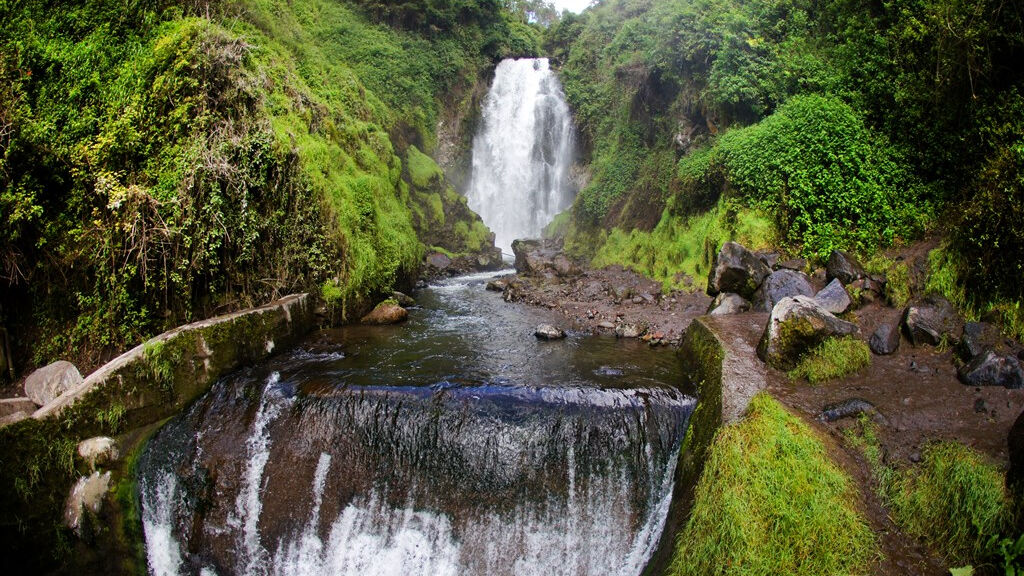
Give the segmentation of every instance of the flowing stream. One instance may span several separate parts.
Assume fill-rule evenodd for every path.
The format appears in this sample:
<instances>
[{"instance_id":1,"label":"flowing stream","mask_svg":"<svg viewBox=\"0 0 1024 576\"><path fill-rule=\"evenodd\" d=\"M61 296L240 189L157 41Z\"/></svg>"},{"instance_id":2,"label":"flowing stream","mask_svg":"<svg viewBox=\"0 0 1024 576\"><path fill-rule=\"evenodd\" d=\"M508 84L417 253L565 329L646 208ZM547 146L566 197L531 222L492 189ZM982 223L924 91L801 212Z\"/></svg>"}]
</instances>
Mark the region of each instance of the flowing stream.
<instances>
[{"instance_id":1,"label":"flowing stream","mask_svg":"<svg viewBox=\"0 0 1024 576\"><path fill-rule=\"evenodd\" d=\"M218 382L203 399L161 428L139 459L139 491L148 564L151 574L262 575L350 574L355 575L639 575L659 541L671 498L676 458L695 400L674 385L682 379L674 353L611 337L574 335L560 342L539 342L531 329L547 312L510 306L482 286L484 275L454 279L422 291L407 323L397 327L350 327L316 333L297 348Z\"/></svg>"},{"instance_id":2,"label":"flowing stream","mask_svg":"<svg viewBox=\"0 0 1024 576\"><path fill-rule=\"evenodd\" d=\"M483 105L482 126L473 143L471 184L467 196L469 206L480 215L484 222L496 235L495 243L505 254L511 254L511 243L516 238L539 238L542 230L557 214L571 206L575 193L569 178L569 168L575 156L572 119L559 83L546 58L505 60L497 66L493 83Z\"/></svg>"}]
</instances>

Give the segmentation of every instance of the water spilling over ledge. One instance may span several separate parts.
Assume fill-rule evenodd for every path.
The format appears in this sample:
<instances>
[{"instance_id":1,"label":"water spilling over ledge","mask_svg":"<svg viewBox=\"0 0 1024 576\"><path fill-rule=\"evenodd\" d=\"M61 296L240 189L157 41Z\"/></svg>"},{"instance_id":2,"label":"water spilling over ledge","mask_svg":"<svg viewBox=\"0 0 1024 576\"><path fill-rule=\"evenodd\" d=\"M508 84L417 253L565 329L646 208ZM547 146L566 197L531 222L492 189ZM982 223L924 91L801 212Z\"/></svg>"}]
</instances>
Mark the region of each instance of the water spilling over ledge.
<instances>
[{"instance_id":1,"label":"water spilling over ledge","mask_svg":"<svg viewBox=\"0 0 1024 576\"><path fill-rule=\"evenodd\" d=\"M155 436L140 461L140 491L150 571L161 574L639 574L658 543L671 499L676 458L695 400L672 385L679 374L673 355L609 338L574 338L562 343L537 343L527 332L532 312L505 306L470 279L426 291L407 326L399 328L351 328L314 339L265 366L254 367L219 382L209 394ZM405 361L410 346L418 353L418 362Z\"/></svg>"}]
</instances>

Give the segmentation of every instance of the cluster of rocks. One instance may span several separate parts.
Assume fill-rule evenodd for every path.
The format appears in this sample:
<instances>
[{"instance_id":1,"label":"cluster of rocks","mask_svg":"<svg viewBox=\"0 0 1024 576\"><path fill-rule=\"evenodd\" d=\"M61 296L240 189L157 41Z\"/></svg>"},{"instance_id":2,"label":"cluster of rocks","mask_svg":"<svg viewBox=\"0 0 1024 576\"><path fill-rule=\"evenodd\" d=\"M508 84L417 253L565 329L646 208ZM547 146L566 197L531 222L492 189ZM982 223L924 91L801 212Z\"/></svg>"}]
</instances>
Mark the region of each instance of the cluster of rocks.
<instances>
[{"instance_id":1,"label":"cluster of rocks","mask_svg":"<svg viewBox=\"0 0 1024 576\"><path fill-rule=\"evenodd\" d=\"M807 264L802 259L779 263L776 255L754 253L736 242L727 242L715 258L708 280L708 294L716 297L707 312L712 315L734 314L748 311L769 312L770 317L758 348L758 355L770 365L782 369L791 369L803 353L829 338L860 334L860 330L855 324L837 317L855 305L850 292L857 294L860 302L872 301L884 295L886 279L869 275L855 258L844 251L832 251L824 269L809 277L801 271ZM881 324L867 340L872 352L878 355L888 355L897 352L903 335L914 346L958 343L958 351L964 363L957 372L962 382L974 386L1024 387L1020 347L1013 341L1003 338L995 326L977 322L963 323L951 303L939 295L928 295L907 305L898 324ZM814 285L819 278L828 283L820 290L815 290Z\"/></svg>"},{"instance_id":2,"label":"cluster of rocks","mask_svg":"<svg viewBox=\"0 0 1024 576\"><path fill-rule=\"evenodd\" d=\"M515 257L514 266L518 273L529 275L549 277L565 277L580 274L580 267L562 252L562 247L558 241L542 239L515 239L512 244L512 249Z\"/></svg>"},{"instance_id":3,"label":"cluster of rocks","mask_svg":"<svg viewBox=\"0 0 1024 576\"><path fill-rule=\"evenodd\" d=\"M493 247L478 253L451 256L443 252L431 252L426 255L421 265L419 276L425 280L440 279L474 272L496 270L500 269L503 265L501 250Z\"/></svg>"}]
</instances>

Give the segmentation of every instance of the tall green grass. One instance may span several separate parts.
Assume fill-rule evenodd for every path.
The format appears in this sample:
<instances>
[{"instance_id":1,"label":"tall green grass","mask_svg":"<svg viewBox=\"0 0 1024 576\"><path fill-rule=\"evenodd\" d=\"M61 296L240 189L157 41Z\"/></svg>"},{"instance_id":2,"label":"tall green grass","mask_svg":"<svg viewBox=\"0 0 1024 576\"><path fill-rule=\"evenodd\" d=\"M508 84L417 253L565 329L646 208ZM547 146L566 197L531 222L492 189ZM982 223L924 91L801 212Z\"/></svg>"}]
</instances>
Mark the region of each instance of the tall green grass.
<instances>
[{"instance_id":1,"label":"tall green grass","mask_svg":"<svg viewBox=\"0 0 1024 576\"><path fill-rule=\"evenodd\" d=\"M829 459L823 443L808 426L763 392L752 400L747 417L739 423L722 428L717 435L696 490L690 519L677 539L674 557L668 573L674 576L755 575L800 574L810 576L868 574L868 566L877 555L876 539L858 509L856 492L850 478Z\"/></svg>"},{"instance_id":2,"label":"tall green grass","mask_svg":"<svg viewBox=\"0 0 1024 576\"><path fill-rule=\"evenodd\" d=\"M830 338L803 356L795 368L789 372L789 377L794 380L804 379L813 385L840 378L857 372L871 363L871 351L866 343L854 337Z\"/></svg>"}]
</instances>

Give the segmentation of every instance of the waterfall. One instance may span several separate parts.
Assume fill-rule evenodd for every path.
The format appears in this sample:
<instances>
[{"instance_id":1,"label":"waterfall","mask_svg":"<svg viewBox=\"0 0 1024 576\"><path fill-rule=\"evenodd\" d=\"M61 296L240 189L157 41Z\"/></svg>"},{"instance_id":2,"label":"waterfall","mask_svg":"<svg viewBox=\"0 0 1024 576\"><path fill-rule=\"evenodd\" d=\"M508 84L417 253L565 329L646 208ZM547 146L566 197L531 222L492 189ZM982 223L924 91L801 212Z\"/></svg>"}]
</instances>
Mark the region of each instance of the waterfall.
<instances>
[{"instance_id":1,"label":"waterfall","mask_svg":"<svg viewBox=\"0 0 1024 576\"><path fill-rule=\"evenodd\" d=\"M575 193L568 176L574 153L572 120L559 83L546 58L532 59L504 60L497 67L494 80L483 106L481 127L474 139L473 146L471 183L467 198L469 205L496 235L495 243L505 254L510 254L513 239L539 237L543 228L558 214L570 206Z\"/></svg>"}]
</instances>

